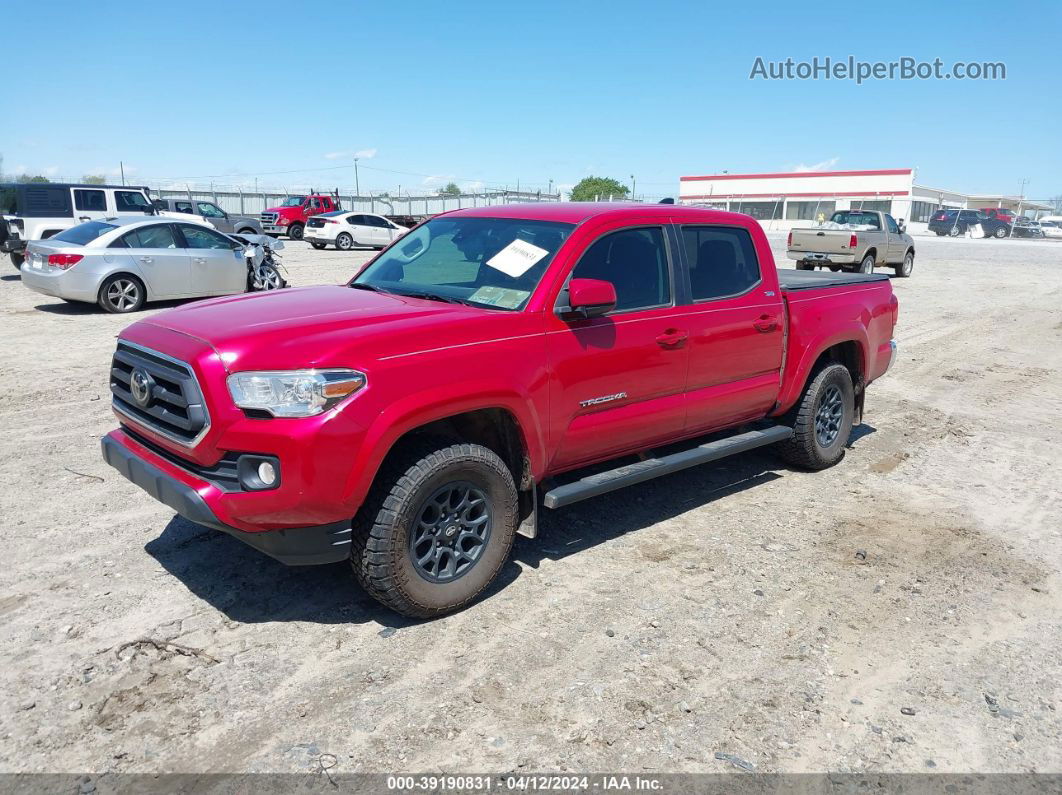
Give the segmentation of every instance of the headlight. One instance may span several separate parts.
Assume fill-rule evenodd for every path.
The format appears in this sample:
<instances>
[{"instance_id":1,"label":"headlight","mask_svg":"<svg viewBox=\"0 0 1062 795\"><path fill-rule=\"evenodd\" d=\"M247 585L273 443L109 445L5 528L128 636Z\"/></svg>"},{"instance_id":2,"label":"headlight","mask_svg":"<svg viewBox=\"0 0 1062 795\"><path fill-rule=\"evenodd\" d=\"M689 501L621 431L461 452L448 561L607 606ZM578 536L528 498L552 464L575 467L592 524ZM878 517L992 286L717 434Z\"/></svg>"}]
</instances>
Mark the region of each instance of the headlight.
<instances>
[{"instance_id":1,"label":"headlight","mask_svg":"<svg viewBox=\"0 0 1062 795\"><path fill-rule=\"evenodd\" d=\"M306 417L319 414L363 388L367 382L365 374L356 370L342 369L327 370L280 371L264 372L243 372L230 375L226 381L233 400L237 406L244 409L263 410L275 417Z\"/></svg>"}]
</instances>

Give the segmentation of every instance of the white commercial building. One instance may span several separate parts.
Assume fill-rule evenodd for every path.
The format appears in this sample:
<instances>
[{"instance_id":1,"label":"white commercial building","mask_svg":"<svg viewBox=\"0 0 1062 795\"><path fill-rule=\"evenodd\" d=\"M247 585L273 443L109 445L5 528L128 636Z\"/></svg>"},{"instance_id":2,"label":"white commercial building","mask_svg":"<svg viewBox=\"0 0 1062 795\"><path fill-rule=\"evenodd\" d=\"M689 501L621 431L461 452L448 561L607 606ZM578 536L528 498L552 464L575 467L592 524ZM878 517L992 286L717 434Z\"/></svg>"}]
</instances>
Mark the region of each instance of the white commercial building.
<instances>
[{"instance_id":1,"label":"white commercial building","mask_svg":"<svg viewBox=\"0 0 1062 795\"><path fill-rule=\"evenodd\" d=\"M828 217L836 210L858 208L880 210L915 224L926 223L938 207L979 208L996 207L1031 212L1049 210L1049 206L1015 196L966 194L914 184L915 169L906 168L875 170L711 175L680 177L679 203L714 207L748 214L779 230Z\"/></svg>"}]
</instances>

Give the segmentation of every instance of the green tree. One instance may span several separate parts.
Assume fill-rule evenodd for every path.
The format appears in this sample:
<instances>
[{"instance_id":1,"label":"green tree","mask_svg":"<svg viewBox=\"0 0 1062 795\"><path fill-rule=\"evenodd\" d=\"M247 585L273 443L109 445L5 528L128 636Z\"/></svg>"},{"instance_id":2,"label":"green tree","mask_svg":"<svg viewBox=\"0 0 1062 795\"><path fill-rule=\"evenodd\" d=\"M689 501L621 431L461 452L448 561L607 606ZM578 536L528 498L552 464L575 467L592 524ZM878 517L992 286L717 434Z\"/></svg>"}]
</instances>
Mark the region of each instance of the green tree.
<instances>
[{"instance_id":1,"label":"green tree","mask_svg":"<svg viewBox=\"0 0 1062 795\"><path fill-rule=\"evenodd\" d=\"M583 179L571 190L570 201L594 201L598 199L607 200L611 197L621 199L626 198L629 192L629 188L618 181L611 178L589 176Z\"/></svg>"},{"instance_id":2,"label":"green tree","mask_svg":"<svg viewBox=\"0 0 1062 795\"><path fill-rule=\"evenodd\" d=\"M451 181L445 187L440 190L440 194L456 196L461 194L461 191L459 187L456 183Z\"/></svg>"},{"instance_id":3,"label":"green tree","mask_svg":"<svg viewBox=\"0 0 1062 795\"><path fill-rule=\"evenodd\" d=\"M84 175L82 178L82 184L101 185L106 184L106 178L101 175Z\"/></svg>"},{"instance_id":4,"label":"green tree","mask_svg":"<svg viewBox=\"0 0 1062 795\"><path fill-rule=\"evenodd\" d=\"M16 181L20 183L49 183L50 181L48 178L41 175L31 176L27 174L23 174L18 177Z\"/></svg>"}]
</instances>

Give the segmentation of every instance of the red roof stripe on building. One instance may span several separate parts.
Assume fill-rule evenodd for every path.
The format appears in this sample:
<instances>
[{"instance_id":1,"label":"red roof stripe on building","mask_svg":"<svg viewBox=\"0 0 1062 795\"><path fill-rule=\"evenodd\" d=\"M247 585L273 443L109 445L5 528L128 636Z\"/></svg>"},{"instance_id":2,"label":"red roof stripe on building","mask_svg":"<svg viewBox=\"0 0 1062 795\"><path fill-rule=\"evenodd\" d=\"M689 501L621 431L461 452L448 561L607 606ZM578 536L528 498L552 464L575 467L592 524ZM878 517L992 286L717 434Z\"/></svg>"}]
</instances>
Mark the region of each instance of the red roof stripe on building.
<instances>
[{"instance_id":1,"label":"red roof stripe on building","mask_svg":"<svg viewBox=\"0 0 1062 795\"><path fill-rule=\"evenodd\" d=\"M867 198L893 196L908 196L908 191L857 191L853 192L829 192L767 193L723 194L680 195L679 200L708 199L729 199L762 198L814 197L826 198L835 197L860 197Z\"/></svg>"},{"instance_id":2,"label":"red roof stripe on building","mask_svg":"<svg viewBox=\"0 0 1062 795\"><path fill-rule=\"evenodd\" d=\"M914 169L887 169L879 170L835 171L776 173L742 174L731 174L696 176L681 176L679 181L716 180L731 180L777 178L835 177L842 176L871 176L904 175L912 174Z\"/></svg>"}]
</instances>

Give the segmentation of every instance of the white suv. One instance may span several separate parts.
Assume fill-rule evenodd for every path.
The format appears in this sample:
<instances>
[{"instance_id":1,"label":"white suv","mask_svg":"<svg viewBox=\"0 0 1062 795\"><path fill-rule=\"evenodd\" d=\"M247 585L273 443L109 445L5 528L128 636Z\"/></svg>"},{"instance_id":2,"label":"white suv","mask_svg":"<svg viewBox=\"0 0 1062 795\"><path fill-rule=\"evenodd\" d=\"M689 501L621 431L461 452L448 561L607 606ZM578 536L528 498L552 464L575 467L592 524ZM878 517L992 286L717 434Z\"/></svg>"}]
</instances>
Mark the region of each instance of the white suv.
<instances>
[{"instance_id":1,"label":"white suv","mask_svg":"<svg viewBox=\"0 0 1062 795\"><path fill-rule=\"evenodd\" d=\"M83 222L108 218L134 218L157 214L145 187L51 183L0 183L0 250L9 254L16 269L21 268L27 241L46 239Z\"/></svg>"},{"instance_id":2,"label":"white suv","mask_svg":"<svg viewBox=\"0 0 1062 795\"><path fill-rule=\"evenodd\" d=\"M316 249L322 249L331 244L339 250L349 250L355 247L370 247L381 249L410 230L379 215L346 211L338 211L312 216L307 220L302 237Z\"/></svg>"}]
</instances>

